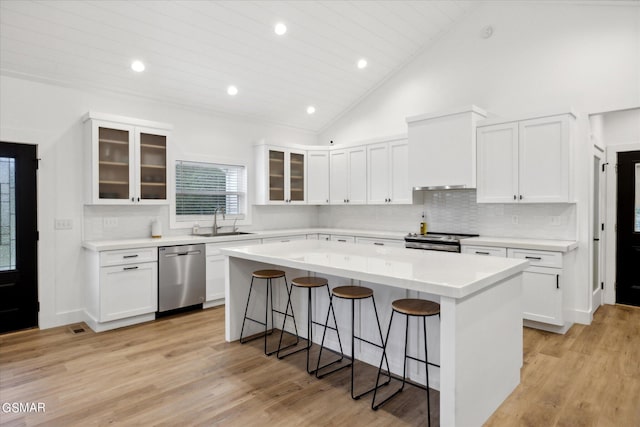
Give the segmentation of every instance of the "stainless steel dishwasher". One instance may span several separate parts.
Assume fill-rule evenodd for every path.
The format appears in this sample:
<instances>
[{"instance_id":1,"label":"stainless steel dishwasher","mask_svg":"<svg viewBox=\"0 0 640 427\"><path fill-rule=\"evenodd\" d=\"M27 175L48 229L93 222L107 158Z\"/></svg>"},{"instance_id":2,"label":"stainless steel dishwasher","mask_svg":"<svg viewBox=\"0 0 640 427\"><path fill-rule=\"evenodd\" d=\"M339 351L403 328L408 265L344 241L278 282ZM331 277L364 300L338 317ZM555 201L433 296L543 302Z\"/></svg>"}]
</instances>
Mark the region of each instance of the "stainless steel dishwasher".
<instances>
[{"instance_id":1,"label":"stainless steel dishwasher","mask_svg":"<svg viewBox=\"0 0 640 427\"><path fill-rule=\"evenodd\" d=\"M205 244L189 245L159 247L159 266L158 311L162 312L204 303L205 299L206 287L206 271Z\"/></svg>"}]
</instances>

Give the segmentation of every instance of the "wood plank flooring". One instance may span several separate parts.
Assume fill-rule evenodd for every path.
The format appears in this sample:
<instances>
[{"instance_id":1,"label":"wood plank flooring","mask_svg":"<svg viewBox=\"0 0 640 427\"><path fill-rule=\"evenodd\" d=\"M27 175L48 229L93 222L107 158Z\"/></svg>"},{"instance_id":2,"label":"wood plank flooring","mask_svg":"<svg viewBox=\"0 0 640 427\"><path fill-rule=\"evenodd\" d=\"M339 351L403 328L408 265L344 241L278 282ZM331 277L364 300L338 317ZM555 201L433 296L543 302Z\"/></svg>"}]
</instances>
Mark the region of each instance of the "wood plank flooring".
<instances>
[{"instance_id":1,"label":"wood plank flooring","mask_svg":"<svg viewBox=\"0 0 640 427\"><path fill-rule=\"evenodd\" d=\"M320 380L306 373L304 352L282 360L263 355L261 339L245 345L224 342L224 309L216 308L168 318L145 324L98 334L89 331L75 335L66 327L0 335L0 402L45 402L45 413L14 414L0 411L0 424L4 426L61 426L124 425L327 426L340 425L363 426L411 426L426 425L425 391L410 387L378 411L370 410L370 395L354 402L349 395L349 368ZM620 306L605 306L599 309L591 326L576 325L564 336L528 329L524 333L524 361L521 384L487 422L486 426L640 426L640 308ZM375 368L359 365L356 389L363 389L375 381ZM432 396L432 425L438 424L438 395L436 391Z\"/></svg>"}]
</instances>

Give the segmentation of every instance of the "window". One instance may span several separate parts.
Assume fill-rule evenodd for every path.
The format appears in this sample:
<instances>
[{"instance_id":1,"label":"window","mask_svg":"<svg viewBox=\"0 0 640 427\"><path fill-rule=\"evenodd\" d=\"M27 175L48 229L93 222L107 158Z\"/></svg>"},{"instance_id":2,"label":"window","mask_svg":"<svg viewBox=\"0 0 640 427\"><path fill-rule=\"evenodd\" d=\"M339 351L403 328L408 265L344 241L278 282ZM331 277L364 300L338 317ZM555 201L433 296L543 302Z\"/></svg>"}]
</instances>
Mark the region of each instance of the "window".
<instances>
[{"instance_id":1,"label":"window","mask_svg":"<svg viewBox=\"0 0 640 427\"><path fill-rule=\"evenodd\" d=\"M15 159L2 157L0 160L0 271L13 270L16 268L16 213L15 206L16 202L15 175Z\"/></svg>"},{"instance_id":2,"label":"window","mask_svg":"<svg viewBox=\"0 0 640 427\"><path fill-rule=\"evenodd\" d=\"M185 221L203 219L210 219L216 209L224 209L225 215L230 215L236 218L244 218L246 207L245 167L240 165L229 165L178 160L176 164L175 175L175 213L177 221Z\"/></svg>"}]
</instances>

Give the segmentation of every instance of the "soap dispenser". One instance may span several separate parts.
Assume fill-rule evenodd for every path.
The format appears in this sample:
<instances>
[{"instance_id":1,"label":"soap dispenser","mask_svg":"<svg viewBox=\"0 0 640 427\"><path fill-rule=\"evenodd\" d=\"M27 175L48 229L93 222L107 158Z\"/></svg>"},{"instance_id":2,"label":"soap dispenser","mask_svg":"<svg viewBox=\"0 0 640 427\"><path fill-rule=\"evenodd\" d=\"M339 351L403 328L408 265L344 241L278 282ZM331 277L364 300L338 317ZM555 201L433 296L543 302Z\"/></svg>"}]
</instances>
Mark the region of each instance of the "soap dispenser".
<instances>
[{"instance_id":1,"label":"soap dispenser","mask_svg":"<svg viewBox=\"0 0 640 427\"><path fill-rule=\"evenodd\" d=\"M157 216L153 222L152 220L151 227L151 237L154 238L161 238L162 236L162 226L159 218Z\"/></svg>"}]
</instances>

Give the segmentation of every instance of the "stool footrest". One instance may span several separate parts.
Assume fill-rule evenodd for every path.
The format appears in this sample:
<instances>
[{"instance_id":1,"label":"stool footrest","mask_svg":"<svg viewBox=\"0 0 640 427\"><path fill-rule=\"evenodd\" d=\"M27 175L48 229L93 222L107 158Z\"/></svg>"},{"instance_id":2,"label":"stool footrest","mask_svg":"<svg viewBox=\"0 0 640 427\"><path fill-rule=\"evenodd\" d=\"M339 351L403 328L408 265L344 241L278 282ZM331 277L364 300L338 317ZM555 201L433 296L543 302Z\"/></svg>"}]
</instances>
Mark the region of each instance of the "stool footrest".
<instances>
[{"instance_id":1,"label":"stool footrest","mask_svg":"<svg viewBox=\"0 0 640 427\"><path fill-rule=\"evenodd\" d=\"M423 363L427 363L429 365L440 368L440 365L430 362L408 355L407 354L406 358L419 362Z\"/></svg>"}]
</instances>

